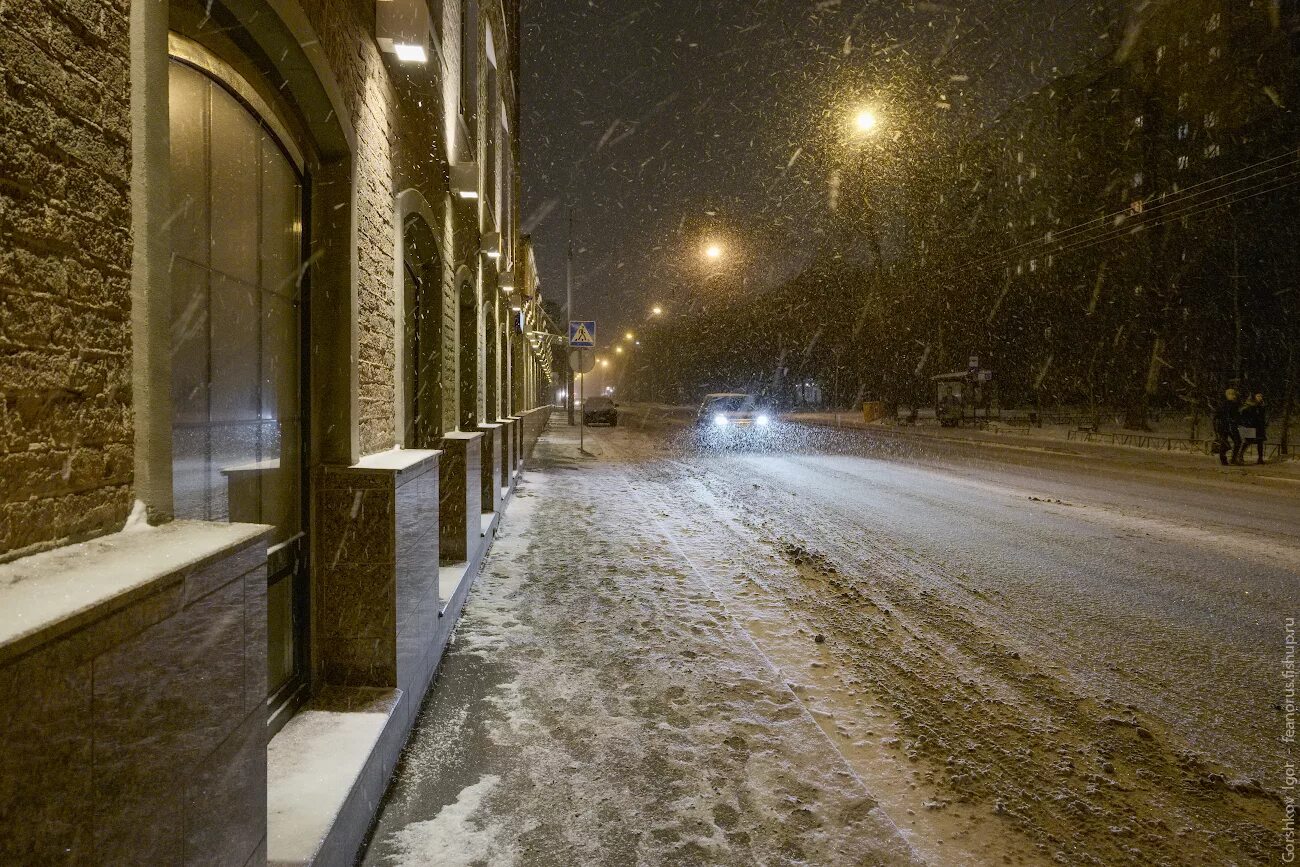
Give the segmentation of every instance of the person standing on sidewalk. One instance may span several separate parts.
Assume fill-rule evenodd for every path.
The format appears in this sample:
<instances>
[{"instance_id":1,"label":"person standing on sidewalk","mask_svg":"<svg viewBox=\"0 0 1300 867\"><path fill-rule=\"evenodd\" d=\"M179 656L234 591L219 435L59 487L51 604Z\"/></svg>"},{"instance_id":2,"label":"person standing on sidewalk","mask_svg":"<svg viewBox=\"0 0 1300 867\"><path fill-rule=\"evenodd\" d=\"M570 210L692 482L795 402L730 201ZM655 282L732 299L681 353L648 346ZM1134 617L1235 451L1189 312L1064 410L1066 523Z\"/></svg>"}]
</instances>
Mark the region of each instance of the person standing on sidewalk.
<instances>
[{"instance_id":1,"label":"person standing on sidewalk","mask_svg":"<svg viewBox=\"0 0 1300 867\"><path fill-rule=\"evenodd\" d=\"M1239 430L1240 418L1240 402L1236 388L1227 388L1218 406L1215 416L1215 423L1218 453L1221 464L1229 465L1228 452L1230 443L1232 450L1232 464L1242 464L1241 455L1243 446Z\"/></svg>"},{"instance_id":2,"label":"person standing on sidewalk","mask_svg":"<svg viewBox=\"0 0 1300 867\"><path fill-rule=\"evenodd\" d=\"M1248 399L1240 412L1240 423L1243 435L1244 445L1248 446L1253 443L1256 447L1257 453L1257 464L1263 464L1266 438L1267 413L1263 393L1256 393L1252 399Z\"/></svg>"}]
</instances>

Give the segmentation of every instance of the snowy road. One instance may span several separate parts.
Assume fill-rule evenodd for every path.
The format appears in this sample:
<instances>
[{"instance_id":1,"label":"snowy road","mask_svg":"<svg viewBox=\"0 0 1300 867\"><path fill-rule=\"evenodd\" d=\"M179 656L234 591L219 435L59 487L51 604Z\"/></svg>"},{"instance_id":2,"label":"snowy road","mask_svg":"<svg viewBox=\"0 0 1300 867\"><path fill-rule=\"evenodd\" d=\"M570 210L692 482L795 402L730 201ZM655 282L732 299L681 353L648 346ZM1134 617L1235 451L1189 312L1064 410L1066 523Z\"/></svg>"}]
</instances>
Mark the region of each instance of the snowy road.
<instances>
[{"instance_id":1,"label":"snowy road","mask_svg":"<svg viewBox=\"0 0 1300 867\"><path fill-rule=\"evenodd\" d=\"M553 428L478 586L376 832L369 863L653 864L658 863L1276 863L1281 850L1283 620L1300 610L1300 485L1269 467L1226 473L1204 460L1119 450L993 447L804 428L787 430L764 450L699 448L673 416L627 413L621 428L588 433L589 456L578 455L566 427Z\"/></svg>"}]
</instances>

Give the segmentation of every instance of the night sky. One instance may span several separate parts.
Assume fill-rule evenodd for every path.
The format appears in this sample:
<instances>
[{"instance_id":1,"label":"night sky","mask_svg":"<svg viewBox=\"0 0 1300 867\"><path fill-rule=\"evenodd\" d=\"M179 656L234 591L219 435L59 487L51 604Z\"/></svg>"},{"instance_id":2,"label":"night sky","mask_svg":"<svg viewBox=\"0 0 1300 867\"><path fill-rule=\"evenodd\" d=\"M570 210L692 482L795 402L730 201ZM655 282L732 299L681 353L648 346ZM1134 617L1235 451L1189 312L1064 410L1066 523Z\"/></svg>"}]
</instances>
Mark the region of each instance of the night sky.
<instances>
[{"instance_id":1,"label":"night sky","mask_svg":"<svg viewBox=\"0 0 1300 867\"><path fill-rule=\"evenodd\" d=\"M894 126L947 131L992 120L1017 98L1083 62L1113 51L1113 26L1124 0L961 0L954 2L767 0L612 2L568 0L523 0L523 230L533 234L545 297L564 303L567 201L573 202L575 218L575 313L600 320L605 336L641 322L652 303L671 300L677 288L713 279L700 253L708 240L727 248L726 279L746 291L757 291L798 270L816 245L835 161L834 140L864 100L880 106ZM913 135L907 160L928 157Z\"/></svg>"}]
</instances>

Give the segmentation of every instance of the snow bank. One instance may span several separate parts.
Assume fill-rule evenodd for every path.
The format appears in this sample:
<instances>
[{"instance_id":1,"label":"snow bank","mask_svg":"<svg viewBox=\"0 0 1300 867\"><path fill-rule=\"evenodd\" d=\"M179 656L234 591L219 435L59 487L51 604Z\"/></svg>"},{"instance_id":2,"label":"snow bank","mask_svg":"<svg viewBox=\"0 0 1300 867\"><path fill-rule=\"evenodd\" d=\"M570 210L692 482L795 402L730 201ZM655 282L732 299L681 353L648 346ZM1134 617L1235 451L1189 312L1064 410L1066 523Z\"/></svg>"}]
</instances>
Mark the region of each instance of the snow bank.
<instances>
[{"instance_id":1,"label":"snow bank","mask_svg":"<svg viewBox=\"0 0 1300 867\"><path fill-rule=\"evenodd\" d=\"M502 825L484 817L484 803L501 782L499 775L485 775L477 783L462 790L456 801L442 809L433 820L410 824L396 834L398 854L389 860L399 867L436 864L440 867L470 867L477 864L490 864L505 867L517 863L517 853L509 841L501 839Z\"/></svg>"}]
</instances>

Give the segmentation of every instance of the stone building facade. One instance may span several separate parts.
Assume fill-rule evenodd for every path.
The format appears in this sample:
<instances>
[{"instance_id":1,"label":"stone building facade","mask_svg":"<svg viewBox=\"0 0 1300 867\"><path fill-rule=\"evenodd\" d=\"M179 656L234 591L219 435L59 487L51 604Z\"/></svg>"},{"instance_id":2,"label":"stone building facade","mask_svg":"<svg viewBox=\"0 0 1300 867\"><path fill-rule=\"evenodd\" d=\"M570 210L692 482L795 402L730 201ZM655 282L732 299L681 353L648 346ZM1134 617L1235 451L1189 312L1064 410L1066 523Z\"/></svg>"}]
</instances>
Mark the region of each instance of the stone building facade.
<instances>
[{"instance_id":1,"label":"stone building facade","mask_svg":"<svg viewBox=\"0 0 1300 867\"><path fill-rule=\"evenodd\" d=\"M0 483L0 723L0 861L7 863L351 863L523 464L549 414L554 324L543 314L531 249L519 229L519 0L35 0L0 5Z\"/></svg>"}]
</instances>

